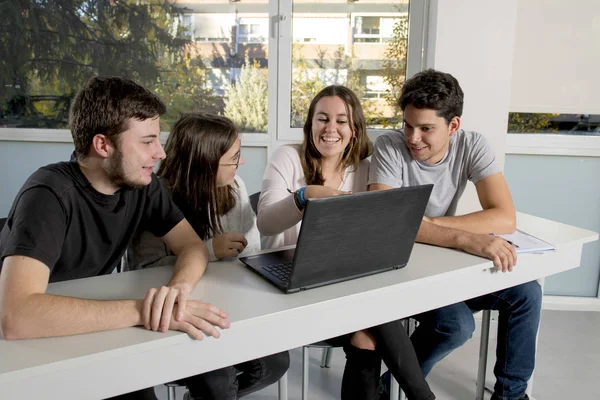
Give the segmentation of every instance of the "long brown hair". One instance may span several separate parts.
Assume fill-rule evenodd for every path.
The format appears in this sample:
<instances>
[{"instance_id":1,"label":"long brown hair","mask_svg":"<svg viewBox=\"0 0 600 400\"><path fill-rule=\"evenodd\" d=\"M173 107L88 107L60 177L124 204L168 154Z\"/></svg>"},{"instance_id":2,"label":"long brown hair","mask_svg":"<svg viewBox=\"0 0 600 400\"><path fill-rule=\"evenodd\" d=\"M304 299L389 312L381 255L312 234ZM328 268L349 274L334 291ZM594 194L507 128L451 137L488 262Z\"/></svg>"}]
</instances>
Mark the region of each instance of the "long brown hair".
<instances>
[{"instance_id":1,"label":"long brown hair","mask_svg":"<svg viewBox=\"0 0 600 400\"><path fill-rule=\"evenodd\" d=\"M366 123L363 111L359 100L353 91L344 86L338 85L330 85L319 92L313 99L310 105L307 118L304 125L304 138L299 150L302 167L307 185L324 185L324 179L322 174L321 155L314 143L312 136L312 122L316 106L319 100L324 97L337 96L344 102L350 125L354 134L349 143L344 151L341 162L341 166L344 171L347 167L351 167L355 170L359 166L360 161L370 156L373 150L372 142L367 135Z\"/></svg>"},{"instance_id":2,"label":"long brown hair","mask_svg":"<svg viewBox=\"0 0 600 400\"><path fill-rule=\"evenodd\" d=\"M166 180L171 191L174 202L182 211L187 219L200 237L205 240L223 232L220 218L232 209L236 203L236 190L231 184L224 187L217 187L217 174L220 158L232 147L239 135L238 130L231 120L225 117L204 113L188 113L181 116L174 126L170 134L165 147L166 158L162 161L157 174Z\"/></svg>"}]
</instances>

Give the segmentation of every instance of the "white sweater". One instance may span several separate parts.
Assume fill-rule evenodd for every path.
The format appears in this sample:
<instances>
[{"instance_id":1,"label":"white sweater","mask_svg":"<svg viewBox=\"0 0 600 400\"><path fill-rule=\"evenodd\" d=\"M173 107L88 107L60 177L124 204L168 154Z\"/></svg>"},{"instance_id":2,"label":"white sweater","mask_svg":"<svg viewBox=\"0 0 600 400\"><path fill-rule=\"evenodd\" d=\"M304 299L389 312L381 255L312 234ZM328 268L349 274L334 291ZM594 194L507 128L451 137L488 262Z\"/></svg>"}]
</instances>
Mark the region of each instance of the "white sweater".
<instances>
[{"instance_id":1,"label":"white sweater","mask_svg":"<svg viewBox=\"0 0 600 400\"><path fill-rule=\"evenodd\" d=\"M261 250L260 236L256 223L256 217L250 203L246 187L242 179L237 175L234 180L237 184L236 193L236 205L225 215L221 217L221 223L224 232L238 232L243 233L248 243L244 251L238 255L243 256L257 252ZM129 249L128 254L128 264L127 269L132 270L165 265L173 265L175 261L175 257L172 251L168 249L161 239L146 231L135 236ZM215 256L211 238L204 241L209 251L209 261L216 261L217 257Z\"/></svg>"},{"instance_id":2,"label":"white sweater","mask_svg":"<svg viewBox=\"0 0 600 400\"><path fill-rule=\"evenodd\" d=\"M293 192L307 185L304 175L299 155L299 145L285 145L278 148L271 158L264 175L261 194L258 205L258 218L257 223L259 231L264 236L264 244L267 249L296 244L301 226L302 213L298 210L288 189ZM369 169L369 159L363 159L355 170L349 167L345 170L342 182L338 189L343 191L360 192L366 192Z\"/></svg>"}]
</instances>

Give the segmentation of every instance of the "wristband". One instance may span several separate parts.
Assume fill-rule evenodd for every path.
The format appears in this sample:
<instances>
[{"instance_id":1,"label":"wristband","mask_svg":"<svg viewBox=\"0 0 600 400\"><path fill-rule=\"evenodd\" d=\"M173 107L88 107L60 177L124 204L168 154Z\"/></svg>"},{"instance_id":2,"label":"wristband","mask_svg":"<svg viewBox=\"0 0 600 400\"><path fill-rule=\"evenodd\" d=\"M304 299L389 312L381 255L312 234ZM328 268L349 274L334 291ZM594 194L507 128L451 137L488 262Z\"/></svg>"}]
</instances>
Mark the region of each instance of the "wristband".
<instances>
[{"instance_id":1,"label":"wristband","mask_svg":"<svg viewBox=\"0 0 600 400\"><path fill-rule=\"evenodd\" d=\"M305 197L305 193L306 187L303 187L296 191L296 194L297 192L299 202L303 207L306 206L306 205L308 201Z\"/></svg>"}]
</instances>

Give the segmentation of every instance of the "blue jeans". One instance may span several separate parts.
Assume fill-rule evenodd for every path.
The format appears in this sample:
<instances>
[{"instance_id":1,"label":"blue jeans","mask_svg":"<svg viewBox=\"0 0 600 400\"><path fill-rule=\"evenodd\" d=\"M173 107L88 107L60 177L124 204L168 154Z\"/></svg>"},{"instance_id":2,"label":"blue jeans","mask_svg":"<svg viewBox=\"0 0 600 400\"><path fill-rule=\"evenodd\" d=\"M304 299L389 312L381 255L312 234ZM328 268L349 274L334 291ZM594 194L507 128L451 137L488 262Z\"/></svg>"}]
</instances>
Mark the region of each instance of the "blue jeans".
<instances>
[{"instance_id":1,"label":"blue jeans","mask_svg":"<svg viewBox=\"0 0 600 400\"><path fill-rule=\"evenodd\" d=\"M484 310L499 310L497 351L494 372L497 379L494 388L495 395L504 400L518 399L525 394L527 383L533 372L535 361L536 339L540 318L542 298L541 288L537 281L527 283L414 316L420 324L411 337L420 365L426 377L435 364L470 339L475 328L473 312Z\"/></svg>"}]
</instances>

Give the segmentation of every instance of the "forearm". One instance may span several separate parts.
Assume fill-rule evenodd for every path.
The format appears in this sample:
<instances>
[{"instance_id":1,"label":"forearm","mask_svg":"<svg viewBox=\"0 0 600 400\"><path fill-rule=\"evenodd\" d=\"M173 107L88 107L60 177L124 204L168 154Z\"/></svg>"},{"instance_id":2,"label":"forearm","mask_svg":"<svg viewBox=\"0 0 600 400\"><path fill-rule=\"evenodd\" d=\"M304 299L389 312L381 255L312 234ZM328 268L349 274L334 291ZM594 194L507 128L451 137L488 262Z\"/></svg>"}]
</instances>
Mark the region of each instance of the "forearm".
<instances>
[{"instance_id":1,"label":"forearm","mask_svg":"<svg viewBox=\"0 0 600 400\"><path fill-rule=\"evenodd\" d=\"M441 217L431 218L433 224L443 227L457 229L473 233L484 234L489 234L493 233L500 234L511 233L515 231L516 227L516 216L514 210L505 210L498 208L494 208L459 216Z\"/></svg>"},{"instance_id":2,"label":"forearm","mask_svg":"<svg viewBox=\"0 0 600 400\"><path fill-rule=\"evenodd\" d=\"M257 219L258 230L265 236L271 236L276 235L296 225L302 218L302 213L296 206L292 194L290 194L278 201L273 203L260 206Z\"/></svg>"},{"instance_id":3,"label":"forearm","mask_svg":"<svg viewBox=\"0 0 600 400\"><path fill-rule=\"evenodd\" d=\"M467 232L434 224L427 221L423 220L417 235L416 241L419 242L443 247L460 249L462 245L462 240Z\"/></svg>"},{"instance_id":4,"label":"forearm","mask_svg":"<svg viewBox=\"0 0 600 400\"><path fill-rule=\"evenodd\" d=\"M36 293L28 296L2 315L2 336L6 339L25 339L71 335L110 330L134 326L141 324L141 310L142 300L124 300L108 301L88 300L54 295L43 293Z\"/></svg>"},{"instance_id":5,"label":"forearm","mask_svg":"<svg viewBox=\"0 0 600 400\"><path fill-rule=\"evenodd\" d=\"M190 285L191 289L194 288L204 273L209 259L208 251L206 246L202 241L184 247L181 252L177 255L177 259L174 268L173 275L168 285L171 286L182 284Z\"/></svg>"}]
</instances>

